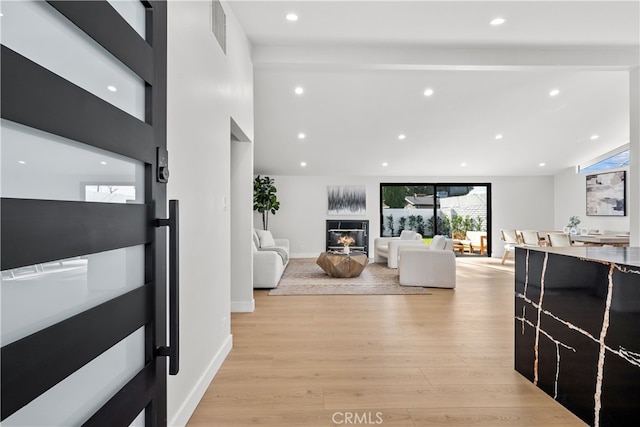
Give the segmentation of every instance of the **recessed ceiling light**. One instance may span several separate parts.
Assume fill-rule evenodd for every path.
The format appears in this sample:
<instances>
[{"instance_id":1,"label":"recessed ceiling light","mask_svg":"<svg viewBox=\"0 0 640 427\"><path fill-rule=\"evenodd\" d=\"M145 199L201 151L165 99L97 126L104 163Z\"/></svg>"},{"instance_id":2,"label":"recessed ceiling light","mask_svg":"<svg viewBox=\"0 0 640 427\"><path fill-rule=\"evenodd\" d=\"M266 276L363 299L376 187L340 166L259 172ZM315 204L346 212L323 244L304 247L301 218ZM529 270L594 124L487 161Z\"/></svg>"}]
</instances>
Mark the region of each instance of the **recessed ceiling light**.
<instances>
[{"instance_id":1,"label":"recessed ceiling light","mask_svg":"<svg viewBox=\"0 0 640 427\"><path fill-rule=\"evenodd\" d=\"M2 12L0 12L0 17L3 17L4 16Z\"/></svg>"},{"instance_id":2,"label":"recessed ceiling light","mask_svg":"<svg viewBox=\"0 0 640 427\"><path fill-rule=\"evenodd\" d=\"M296 94L301 95L303 92L304 94L304 89L301 87L299 86L294 89L296 90L294 90Z\"/></svg>"},{"instance_id":3,"label":"recessed ceiling light","mask_svg":"<svg viewBox=\"0 0 640 427\"><path fill-rule=\"evenodd\" d=\"M103 161L101 161L100 164L103 165L107 165L107 162Z\"/></svg>"},{"instance_id":4,"label":"recessed ceiling light","mask_svg":"<svg viewBox=\"0 0 640 427\"><path fill-rule=\"evenodd\" d=\"M595 134L590 137L591 140L595 140L599 138L599 135Z\"/></svg>"},{"instance_id":5,"label":"recessed ceiling light","mask_svg":"<svg viewBox=\"0 0 640 427\"><path fill-rule=\"evenodd\" d=\"M400 134L398 137L399 140L404 140L406 137L406 135L404 134Z\"/></svg>"},{"instance_id":6,"label":"recessed ceiling light","mask_svg":"<svg viewBox=\"0 0 640 427\"><path fill-rule=\"evenodd\" d=\"M503 138L503 135L501 134L497 134L495 137L496 140L499 140Z\"/></svg>"},{"instance_id":7,"label":"recessed ceiling light","mask_svg":"<svg viewBox=\"0 0 640 427\"><path fill-rule=\"evenodd\" d=\"M307 165L307 163L305 162L301 162L300 165L302 167L306 167Z\"/></svg>"},{"instance_id":8,"label":"recessed ceiling light","mask_svg":"<svg viewBox=\"0 0 640 427\"><path fill-rule=\"evenodd\" d=\"M465 167L467 166L467 163L464 162L460 164L460 166Z\"/></svg>"},{"instance_id":9,"label":"recessed ceiling light","mask_svg":"<svg viewBox=\"0 0 640 427\"><path fill-rule=\"evenodd\" d=\"M306 137L305 133L299 133L298 136L299 139L305 139Z\"/></svg>"},{"instance_id":10,"label":"recessed ceiling light","mask_svg":"<svg viewBox=\"0 0 640 427\"><path fill-rule=\"evenodd\" d=\"M424 96L427 96L428 97L433 95L434 94L434 90L430 88L427 88L424 92Z\"/></svg>"},{"instance_id":11,"label":"recessed ceiling light","mask_svg":"<svg viewBox=\"0 0 640 427\"><path fill-rule=\"evenodd\" d=\"M543 167L546 166L546 163L542 162L537 166Z\"/></svg>"},{"instance_id":12,"label":"recessed ceiling light","mask_svg":"<svg viewBox=\"0 0 640 427\"><path fill-rule=\"evenodd\" d=\"M496 17L490 21L490 25L494 26L498 26L504 24L506 21L506 19L501 17Z\"/></svg>"},{"instance_id":13,"label":"recessed ceiling light","mask_svg":"<svg viewBox=\"0 0 640 427\"><path fill-rule=\"evenodd\" d=\"M18 163L23 165L27 163L26 162L21 160L19 160Z\"/></svg>"},{"instance_id":14,"label":"recessed ceiling light","mask_svg":"<svg viewBox=\"0 0 640 427\"><path fill-rule=\"evenodd\" d=\"M383 167L387 167L388 166L388 162L383 162L382 165Z\"/></svg>"},{"instance_id":15,"label":"recessed ceiling light","mask_svg":"<svg viewBox=\"0 0 640 427\"><path fill-rule=\"evenodd\" d=\"M117 90L118 89L114 86L112 85L108 85L110 86L107 86L107 89L112 92L116 92Z\"/></svg>"},{"instance_id":16,"label":"recessed ceiling light","mask_svg":"<svg viewBox=\"0 0 640 427\"><path fill-rule=\"evenodd\" d=\"M286 15L286 19L289 21L293 22L298 20L298 15L294 13L289 13Z\"/></svg>"},{"instance_id":17,"label":"recessed ceiling light","mask_svg":"<svg viewBox=\"0 0 640 427\"><path fill-rule=\"evenodd\" d=\"M559 89L554 89L550 91L549 96L553 97L558 95L560 93Z\"/></svg>"}]
</instances>

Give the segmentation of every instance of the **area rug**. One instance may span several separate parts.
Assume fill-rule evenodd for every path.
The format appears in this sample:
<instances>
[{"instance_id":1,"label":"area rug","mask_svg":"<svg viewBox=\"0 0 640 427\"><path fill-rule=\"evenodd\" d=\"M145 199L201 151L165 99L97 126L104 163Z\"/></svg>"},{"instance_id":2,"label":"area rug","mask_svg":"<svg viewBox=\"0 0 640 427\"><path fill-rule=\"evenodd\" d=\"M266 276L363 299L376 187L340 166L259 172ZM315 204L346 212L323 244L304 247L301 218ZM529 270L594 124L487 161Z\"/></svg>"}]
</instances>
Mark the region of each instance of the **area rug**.
<instances>
[{"instance_id":1,"label":"area rug","mask_svg":"<svg viewBox=\"0 0 640 427\"><path fill-rule=\"evenodd\" d=\"M369 263L360 276L352 278L334 278L327 275L316 263L316 259L296 258L290 260L277 288L270 290L268 294L280 296L287 295L376 295L431 294L425 288L417 287L405 287L399 285L397 269L388 269L385 264Z\"/></svg>"}]
</instances>

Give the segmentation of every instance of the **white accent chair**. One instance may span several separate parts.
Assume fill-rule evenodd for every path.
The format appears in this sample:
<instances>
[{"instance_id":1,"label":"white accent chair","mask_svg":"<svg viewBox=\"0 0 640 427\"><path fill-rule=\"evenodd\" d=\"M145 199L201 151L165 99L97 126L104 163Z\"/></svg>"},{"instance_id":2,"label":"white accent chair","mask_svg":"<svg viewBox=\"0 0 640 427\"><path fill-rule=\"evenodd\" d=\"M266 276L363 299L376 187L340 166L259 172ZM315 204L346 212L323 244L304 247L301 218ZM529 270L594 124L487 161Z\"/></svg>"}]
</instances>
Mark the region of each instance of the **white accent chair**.
<instances>
[{"instance_id":1,"label":"white accent chair","mask_svg":"<svg viewBox=\"0 0 640 427\"><path fill-rule=\"evenodd\" d=\"M505 243L504 247L504 251L501 263L503 266L509 254L509 253L515 251L515 247L521 243L521 241L516 230L507 230L501 229L501 238Z\"/></svg>"},{"instance_id":2,"label":"white accent chair","mask_svg":"<svg viewBox=\"0 0 640 427\"><path fill-rule=\"evenodd\" d=\"M564 233L548 233L549 245L552 247L563 247L572 246L572 242L570 236Z\"/></svg>"},{"instance_id":3,"label":"white accent chair","mask_svg":"<svg viewBox=\"0 0 640 427\"><path fill-rule=\"evenodd\" d=\"M415 246L401 246L399 249L398 269L399 273L399 283L403 286L411 286L445 288L453 289L456 285L456 258L453 249L453 241L442 236L435 236L431 245L423 247Z\"/></svg>"},{"instance_id":4,"label":"white accent chair","mask_svg":"<svg viewBox=\"0 0 640 427\"><path fill-rule=\"evenodd\" d=\"M253 288L265 288L267 289L276 288L289 262L289 248L290 244L288 239L273 239L270 232L265 232L261 230L254 230L253 237Z\"/></svg>"},{"instance_id":5,"label":"white accent chair","mask_svg":"<svg viewBox=\"0 0 640 427\"><path fill-rule=\"evenodd\" d=\"M374 261L378 263L386 262L388 267L393 269L398 268L398 247L405 245L419 245L426 246L422 239L422 235L414 231L406 230L402 230L400 237L379 237L374 240Z\"/></svg>"},{"instance_id":6,"label":"white accent chair","mask_svg":"<svg viewBox=\"0 0 640 427\"><path fill-rule=\"evenodd\" d=\"M522 237L522 242L524 246L531 247L536 247L541 246L541 242L539 232L535 230L520 230L520 234Z\"/></svg>"}]
</instances>

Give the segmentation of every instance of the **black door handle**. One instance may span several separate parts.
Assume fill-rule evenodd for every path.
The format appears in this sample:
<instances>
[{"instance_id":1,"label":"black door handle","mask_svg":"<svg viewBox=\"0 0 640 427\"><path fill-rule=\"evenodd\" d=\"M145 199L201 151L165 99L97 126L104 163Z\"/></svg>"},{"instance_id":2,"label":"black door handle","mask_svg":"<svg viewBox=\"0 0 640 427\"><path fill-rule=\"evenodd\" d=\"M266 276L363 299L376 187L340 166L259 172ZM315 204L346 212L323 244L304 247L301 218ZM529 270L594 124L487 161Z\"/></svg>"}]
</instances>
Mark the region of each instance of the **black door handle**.
<instances>
[{"instance_id":1,"label":"black door handle","mask_svg":"<svg viewBox=\"0 0 640 427\"><path fill-rule=\"evenodd\" d=\"M170 345L159 347L156 353L159 356L169 356L169 375L177 375L179 370L179 200L169 200L169 219L156 219L155 227L168 226L170 234L169 241L169 331Z\"/></svg>"}]
</instances>

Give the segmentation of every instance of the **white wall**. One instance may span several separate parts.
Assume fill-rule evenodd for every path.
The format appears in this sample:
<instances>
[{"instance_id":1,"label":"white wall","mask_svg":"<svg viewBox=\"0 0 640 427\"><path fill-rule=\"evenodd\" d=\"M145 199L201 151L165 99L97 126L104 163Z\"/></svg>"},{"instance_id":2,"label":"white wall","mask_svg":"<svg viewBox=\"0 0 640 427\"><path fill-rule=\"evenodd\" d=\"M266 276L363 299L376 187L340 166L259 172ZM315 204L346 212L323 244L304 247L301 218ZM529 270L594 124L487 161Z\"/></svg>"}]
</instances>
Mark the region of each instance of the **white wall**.
<instances>
[{"instance_id":1,"label":"white wall","mask_svg":"<svg viewBox=\"0 0 640 427\"><path fill-rule=\"evenodd\" d=\"M181 208L180 301L181 366L179 375L168 379L168 418L170 426L185 425L213 377L231 348L230 319L230 201L231 160L230 122L232 118L249 138L253 138L252 70L249 43L227 4L223 4L227 15L227 53L226 58L210 31L210 1L170 1L168 5L168 147L171 176L168 187L169 198L179 199Z\"/></svg>"},{"instance_id":2,"label":"white wall","mask_svg":"<svg viewBox=\"0 0 640 427\"><path fill-rule=\"evenodd\" d=\"M253 263L252 237L253 221L252 213L253 189L253 144L246 141L231 141L231 198L230 202L231 232L233 238L231 242L231 312L252 312L255 308L255 302L253 296L253 268L246 268Z\"/></svg>"},{"instance_id":3,"label":"white wall","mask_svg":"<svg viewBox=\"0 0 640 427\"><path fill-rule=\"evenodd\" d=\"M450 183L471 182L492 184L493 241L492 256L497 257L503 254L503 246L499 239L499 228L536 229L551 229L554 224L554 182L552 176L531 177L374 177L277 176L271 175L274 180L281 206L275 215L270 215L269 228L276 238L290 238L292 257L314 257L325 250L325 221L334 217L327 216L327 185L365 185L367 193L367 215L352 218L368 219L370 226L370 257L373 257L373 239L380 235L379 184L383 182L427 182ZM255 213L253 222L257 228L261 228L260 217Z\"/></svg>"},{"instance_id":4,"label":"white wall","mask_svg":"<svg viewBox=\"0 0 640 427\"><path fill-rule=\"evenodd\" d=\"M630 70L629 74L630 78L630 94L629 98L630 108L630 118L629 125L631 161L630 166L630 176L628 188L630 192L634 196L630 201L629 212L630 210L630 246L640 247L640 197L636 196L640 193L640 67L636 66Z\"/></svg>"},{"instance_id":5,"label":"white wall","mask_svg":"<svg viewBox=\"0 0 640 427\"><path fill-rule=\"evenodd\" d=\"M569 168L554 176L554 182L555 203L554 226L554 230L562 230L568 223L569 217L576 215L582 220L578 228L597 229L602 232L609 231L626 232L630 231L630 223L629 206L627 206L627 215L619 217L601 216L586 216L586 174L576 174L574 168ZM627 182L627 192L626 197L627 203L630 199L630 186ZM619 169L620 170L629 170L629 168ZM629 174L627 171L627 179L629 179Z\"/></svg>"}]
</instances>

